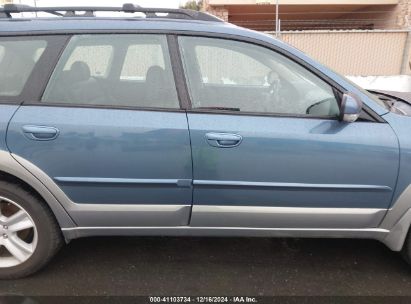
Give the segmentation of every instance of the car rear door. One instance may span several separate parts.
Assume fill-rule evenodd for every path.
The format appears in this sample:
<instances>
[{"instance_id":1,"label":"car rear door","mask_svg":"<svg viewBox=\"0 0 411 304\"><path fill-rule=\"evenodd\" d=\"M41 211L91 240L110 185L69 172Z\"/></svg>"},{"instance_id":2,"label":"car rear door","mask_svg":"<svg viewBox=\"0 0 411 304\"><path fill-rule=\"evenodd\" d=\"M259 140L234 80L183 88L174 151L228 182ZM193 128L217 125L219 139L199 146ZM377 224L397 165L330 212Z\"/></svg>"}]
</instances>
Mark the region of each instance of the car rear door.
<instances>
[{"instance_id":1,"label":"car rear door","mask_svg":"<svg viewBox=\"0 0 411 304\"><path fill-rule=\"evenodd\" d=\"M7 127L10 120L23 101L39 95L42 89L41 86L31 85L35 82L39 83L44 82L47 76L41 72L48 69L54 63L44 60L53 56L51 49L60 49L66 43L66 38L59 36L20 36L2 35L0 38L0 132L0 150L7 151L6 138Z\"/></svg>"},{"instance_id":2,"label":"car rear door","mask_svg":"<svg viewBox=\"0 0 411 304\"><path fill-rule=\"evenodd\" d=\"M188 114L193 156L194 183L193 208L191 225L201 227L298 228L362 228L378 226L390 204L395 185L399 162L397 138L388 124L365 118L353 123L339 122L339 92L326 81L296 62L268 48L244 42L224 39L181 36L179 40L192 106Z\"/></svg>"},{"instance_id":3,"label":"car rear door","mask_svg":"<svg viewBox=\"0 0 411 304\"><path fill-rule=\"evenodd\" d=\"M118 35L102 34L98 35L76 35L71 38L52 74L41 100L37 101L26 100L11 120L7 137L8 147L18 160L30 168L33 174L39 177L47 175L51 182L57 184L64 194L59 198L79 226L117 227L132 226L179 226L188 224L192 198L192 177L190 139L185 111L181 109L176 90L166 35L132 34Z\"/></svg>"}]
</instances>

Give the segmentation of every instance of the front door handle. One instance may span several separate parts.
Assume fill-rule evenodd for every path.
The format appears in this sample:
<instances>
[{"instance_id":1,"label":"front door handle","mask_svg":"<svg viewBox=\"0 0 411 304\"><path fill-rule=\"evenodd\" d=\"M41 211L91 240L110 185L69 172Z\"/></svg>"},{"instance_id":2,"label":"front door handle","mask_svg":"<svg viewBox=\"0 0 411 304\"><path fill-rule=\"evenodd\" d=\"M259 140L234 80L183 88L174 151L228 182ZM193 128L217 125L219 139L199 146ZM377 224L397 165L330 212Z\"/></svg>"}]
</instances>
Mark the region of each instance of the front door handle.
<instances>
[{"instance_id":1,"label":"front door handle","mask_svg":"<svg viewBox=\"0 0 411 304\"><path fill-rule=\"evenodd\" d=\"M53 140L57 138L59 134L59 130L56 127L40 126L27 125L22 127L23 132L26 137L32 140L44 141L48 141Z\"/></svg>"},{"instance_id":2,"label":"front door handle","mask_svg":"<svg viewBox=\"0 0 411 304\"><path fill-rule=\"evenodd\" d=\"M236 134L220 133L207 133L205 137L209 145L220 148L231 148L236 147L240 145L242 141L242 137L241 136Z\"/></svg>"}]
</instances>

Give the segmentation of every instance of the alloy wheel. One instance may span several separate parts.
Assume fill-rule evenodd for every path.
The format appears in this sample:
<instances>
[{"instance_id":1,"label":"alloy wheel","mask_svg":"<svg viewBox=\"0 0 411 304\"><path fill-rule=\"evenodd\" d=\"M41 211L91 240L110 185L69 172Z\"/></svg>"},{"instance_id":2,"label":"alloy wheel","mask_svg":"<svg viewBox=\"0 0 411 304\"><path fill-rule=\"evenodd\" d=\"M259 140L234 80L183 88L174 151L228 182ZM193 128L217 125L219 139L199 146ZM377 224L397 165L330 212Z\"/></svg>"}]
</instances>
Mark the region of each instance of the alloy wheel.
<instances>
[{"instance_id":1,"label":"alloy wheel","mask_svg":"<svg viewBox=\"0 0 411 304\"><path fill-rule=\"evenodd\" d=\"M27 211L15 202L7 198L0 196L0 268L7 268L17 266L23 263L29 259L35 251L37 245L38 237L37 229L33 220L30 216Z\"/></svg>"}]
</instances>

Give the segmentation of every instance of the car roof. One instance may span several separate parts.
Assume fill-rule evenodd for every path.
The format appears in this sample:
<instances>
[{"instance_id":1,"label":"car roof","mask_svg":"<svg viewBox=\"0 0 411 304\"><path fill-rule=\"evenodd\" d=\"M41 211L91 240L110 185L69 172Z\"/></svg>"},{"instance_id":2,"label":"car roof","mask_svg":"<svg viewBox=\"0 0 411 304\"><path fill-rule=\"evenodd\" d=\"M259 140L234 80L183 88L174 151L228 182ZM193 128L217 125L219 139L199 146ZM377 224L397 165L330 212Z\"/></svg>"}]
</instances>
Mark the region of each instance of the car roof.
<instances>
[{"instance_id":1,"label":"car roof","mask_svg":"<svg viewBox=\"0 0 411 304\"><path fill-rule=\"evenodd\" d=\"M196 32L231 35L246 37L264 41L287 49L285 44L268 35L253 31L230 24L214 16L204 12L185 9L148 8L126 2L122 7L88 7L84 6L78 7L73 6L65 7L35 7L17 4L7 4L0 8L0 36L8 36L46 34L57 34L102 33L113 33L138 31L179 32ZM146 17L132 15L117 17L105 17L97 16L95 12L139 13ZM37 18L18 18L19 14L27 12L35 13ZM37 17L37 13L44 13L60 17Z\"/></svg>"},{"instance_id":2,"label":"car roof","mask_svg":"<svg viewBox=\"0 0 411 304\"><path fill-rule=\"evenodd\" d=\"M159 19L139 18L81 17L74 17L72 18L19 18L7 19L9 18L0 19L0 35L15 35L38 34L45 33L50 34L79 33L100 31L101 32L108 32L137 31L141 30L148 31L193 32L198 32L234 35L263 40L269 39L273 43L273 38L264 34L236 26L230 23L180 19Z\"/></svg>"}]
</instances>

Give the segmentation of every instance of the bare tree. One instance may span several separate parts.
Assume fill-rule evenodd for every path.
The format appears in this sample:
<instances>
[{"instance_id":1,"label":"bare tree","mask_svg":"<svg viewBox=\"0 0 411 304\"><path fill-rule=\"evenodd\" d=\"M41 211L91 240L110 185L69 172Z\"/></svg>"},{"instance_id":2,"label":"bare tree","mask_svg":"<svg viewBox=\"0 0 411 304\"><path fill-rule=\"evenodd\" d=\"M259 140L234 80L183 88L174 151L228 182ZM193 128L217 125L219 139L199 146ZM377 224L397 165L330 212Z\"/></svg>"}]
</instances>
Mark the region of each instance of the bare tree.
<instances>
[{"instance_id":1,"label":"bare tree","mask_svg":"<svg viewBox=\"0 0 411 304\"><path fill-rule=\"evenodd\" d=\"M188 1L184 6L183 4L180 8L195 10L200 11L202 9L203 5L203 1L201 0L190 0L192 1Z\"/></svg>"}]
</instances>

